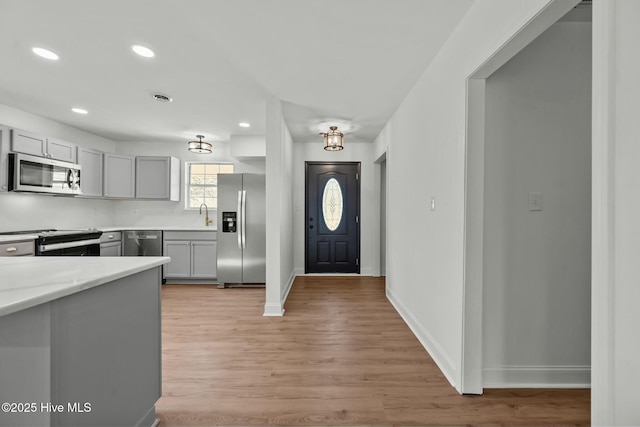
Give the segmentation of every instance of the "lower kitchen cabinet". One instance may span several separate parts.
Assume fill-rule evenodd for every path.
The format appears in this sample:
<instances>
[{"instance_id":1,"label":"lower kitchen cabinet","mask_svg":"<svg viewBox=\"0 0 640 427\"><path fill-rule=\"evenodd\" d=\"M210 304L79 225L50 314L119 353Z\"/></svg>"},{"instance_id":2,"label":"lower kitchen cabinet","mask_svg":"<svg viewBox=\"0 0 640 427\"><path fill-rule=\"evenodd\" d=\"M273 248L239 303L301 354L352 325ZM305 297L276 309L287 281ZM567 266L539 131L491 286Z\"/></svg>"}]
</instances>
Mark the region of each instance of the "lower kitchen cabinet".
<instances>
[{"instance_id":1,"label":"lower kitchen cabinet","mask_svg":"<svg viewBox=\"0 0 640 427\"><path fill-rule=\"evenodd\" d=\"M119 230L118 232L107 232L103 233L100 239L100 256L122 256L122 234Z\"/></svg>"},{"instance_id":2,"label":"lower kitchen cabinet","mask_svg":"<svg viewBox=\"0 0 640 427\"><path fill-rule=\"evenodd\" d=\"M194 231L184 232L166 231L164 234L164 250L163 255L171 258L170 262L164 266L164 278L167 280L201 280L212 281L216 279L217 275L217 267L216 263L217 253L217 249L216 232L202 231L203 232Z\"/></svg>"},{"instance_id":3,"label":"lower kitchen cabinet","mask_svg":"<svg viewBox=\"0 0 640 427\"><path fill-rule=\"evenodd\" d=\"M10 242L0 244L0 257L19 256L31 256L35 255L34 240L24 240L20 241Z\"/></svg>"}]
</instances>

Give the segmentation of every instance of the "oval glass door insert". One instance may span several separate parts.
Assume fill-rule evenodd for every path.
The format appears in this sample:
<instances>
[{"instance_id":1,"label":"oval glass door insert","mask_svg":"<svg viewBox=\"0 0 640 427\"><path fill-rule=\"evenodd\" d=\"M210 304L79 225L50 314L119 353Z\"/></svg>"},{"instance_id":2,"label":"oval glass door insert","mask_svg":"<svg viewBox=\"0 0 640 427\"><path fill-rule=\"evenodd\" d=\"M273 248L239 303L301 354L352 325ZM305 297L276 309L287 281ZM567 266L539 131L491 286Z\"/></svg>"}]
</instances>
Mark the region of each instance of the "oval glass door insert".
<instances>
[{"instance_id":1,"label":"oval glass door insert","mask_svg":"<svg viewBox=\"0 0 640 427\"><path fill-rule=\"evenodd\" d=\"M325 224L330 231L335 231L340 224L343 212L343 195L339 183L335 178L331 178L325 185L322 200L322 208Z\"/></svg>"}]
</instances>

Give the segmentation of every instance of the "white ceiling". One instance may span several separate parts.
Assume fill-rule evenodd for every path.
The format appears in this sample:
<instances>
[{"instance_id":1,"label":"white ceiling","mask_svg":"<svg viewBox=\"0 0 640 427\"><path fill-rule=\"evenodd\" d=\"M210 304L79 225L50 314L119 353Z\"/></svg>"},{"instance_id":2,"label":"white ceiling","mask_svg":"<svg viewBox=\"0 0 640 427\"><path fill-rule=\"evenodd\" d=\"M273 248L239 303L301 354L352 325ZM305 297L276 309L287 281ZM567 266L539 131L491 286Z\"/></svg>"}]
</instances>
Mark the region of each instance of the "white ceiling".
<instances>
[{"instance_id":1,"label":"white ceiling","mask_svg":"<svg viewBox=\"0 0 640 427\"><path fill-rule=\"evenodd\" d=\"M345 140L373 141L474 0L57 0L0 0L0 102L39 115L119 141L172 141L183 143L201 132L209 141L227 141L231 135L264 135L266 99L273 96L283 101L284 118L296 142L319 141L318 132L335 123L345 130ZM31 47L45 47L60 54L60 61L49 61L33 55ZM156 52L156 58L148 59L135 55L129 47L135 43L146 45ZM173 103L160 103L151 98L152 93L164 93L174 98ZM69 111L75 106L90 110L85 117ZM242 120L253 124L248 130L237 126Z\"/></svg>"}]
</instances>

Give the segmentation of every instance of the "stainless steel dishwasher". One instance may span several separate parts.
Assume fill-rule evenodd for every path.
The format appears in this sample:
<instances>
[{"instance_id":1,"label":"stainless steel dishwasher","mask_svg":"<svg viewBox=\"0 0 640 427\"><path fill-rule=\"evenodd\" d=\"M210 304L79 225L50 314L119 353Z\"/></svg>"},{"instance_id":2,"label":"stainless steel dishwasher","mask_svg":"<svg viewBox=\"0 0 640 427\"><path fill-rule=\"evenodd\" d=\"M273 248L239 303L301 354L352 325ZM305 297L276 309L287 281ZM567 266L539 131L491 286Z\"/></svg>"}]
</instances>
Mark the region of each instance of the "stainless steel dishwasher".
<instances>
[{"instance_id":1,"label":"stainless steel dishwasher","mask_svg":"<svg viewBox=\"0 0 640 427\"><path fill-rule=\"evenodd\" d=\"M134 230L134 231L125 231L124 248L124 256L162 256L162 231L156 230Z\"/></svg>"}]
</instances>

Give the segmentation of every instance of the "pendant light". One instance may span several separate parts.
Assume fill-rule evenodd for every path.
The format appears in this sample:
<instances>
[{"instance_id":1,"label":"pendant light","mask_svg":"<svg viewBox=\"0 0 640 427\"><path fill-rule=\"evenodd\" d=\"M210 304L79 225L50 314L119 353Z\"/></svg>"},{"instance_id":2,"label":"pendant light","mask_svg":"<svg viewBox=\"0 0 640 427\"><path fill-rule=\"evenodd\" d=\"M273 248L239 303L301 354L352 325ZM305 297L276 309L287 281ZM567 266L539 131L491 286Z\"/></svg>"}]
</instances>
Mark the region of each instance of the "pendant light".
<instances>
[{"instance_id":1,"label":"pendant light","mask_svg":"<svg viewBox=\"0 0 640 427\"><path fill-rule=\"evenodd\" d=\"M329 151L339 151L343 149L344 135L339 131L337 126L330 126L329 132L325 133L320 133L323 137L324 146L324 150Z\"/></svg>"},{"instance_id":2,"label":"pendant light","mask_svg":"<svg viewBox=\"0 0 640 427\"><path fill-rule=\"evenodd\" d=\"M202 141L203 135L195 135L200 141L192 141L188 142L188 151L201 154L208 154L212 153L212 144Z\"/></svg>"}]
</instances>

